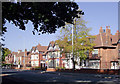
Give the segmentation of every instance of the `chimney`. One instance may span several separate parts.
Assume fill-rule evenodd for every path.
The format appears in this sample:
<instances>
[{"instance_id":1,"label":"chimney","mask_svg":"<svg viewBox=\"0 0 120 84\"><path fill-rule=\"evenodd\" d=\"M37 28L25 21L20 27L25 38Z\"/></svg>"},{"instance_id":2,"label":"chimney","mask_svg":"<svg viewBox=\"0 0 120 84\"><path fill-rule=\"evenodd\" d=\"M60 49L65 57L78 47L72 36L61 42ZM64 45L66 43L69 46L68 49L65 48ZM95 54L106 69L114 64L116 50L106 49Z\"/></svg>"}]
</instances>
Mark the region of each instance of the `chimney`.
<instances>
[{"instance_id":1,"label":"chimney","mask_svg":"<svg viewBox=\"0 0 120 84\"><path fill-rule=\"evenodd\" d=\"M120 33L118 29L117 32L114 34L118 36L118 39L120 39Z\"/></svg>"},{"instance_id":2,"label":"chimney","mask_svg":"<svg viewBox=\"0 0 120 84\"><path fill-rule=\"evenodd\" d=\"M111 41L110 37L111 33L110 26L106 26L106 44L109 45L111 44Z\"/></svg>"},{"instance_id":3,"label":"chimney","mask_svg":"<svg viewBox=\"0 0 120 84\"><path fill-rule=\"evenodd\" d=\"M41 46L40 42L38 45L39 46Z\"/></svg>"},{"instance_id":4,"label":"chimney","mask_svg":"<svg viewBox=\"0 0 120 84\"><path fill-rule=\"evenodd\" d=\"M25 56L27 56L27 50L26 48L24 54L25 52Z\"/></svg>"},{"instance_id":5,"label":"chimney","mask_svg":"<svg viewBox=\"0 0 120 84\"><path fill-rule=\"evenodd\" d=\"M99 33L103 33L103 31L102 27L100 27L99 32Z\"/></svg>"},{"instance_id":6,"label":"chimney","mask_svg":"<svg viewBox=\"0 0 120 84\"><path fill-rule=\"evenodd\" d=\"M119 32L119 30L117 30L116 34L120 33Z\"/></svg>"},{"instance_id":7,"label":"chimney","mask_svg":"<svg viewBox=\"0 0 120 84\"><path fill-rule=\"evenodd\" d=\"M110 35L111 33L110 26L106 26L106 34Z\"/></svg>"}]
</instances>

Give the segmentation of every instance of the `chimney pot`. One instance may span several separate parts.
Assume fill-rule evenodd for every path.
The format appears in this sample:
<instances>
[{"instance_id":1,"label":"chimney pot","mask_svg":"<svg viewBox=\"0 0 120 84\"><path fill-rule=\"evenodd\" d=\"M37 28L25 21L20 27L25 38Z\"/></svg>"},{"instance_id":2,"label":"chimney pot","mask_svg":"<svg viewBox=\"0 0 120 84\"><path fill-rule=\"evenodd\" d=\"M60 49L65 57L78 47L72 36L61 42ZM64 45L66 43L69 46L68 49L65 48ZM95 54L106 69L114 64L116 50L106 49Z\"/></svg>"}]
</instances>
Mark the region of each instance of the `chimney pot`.
<instances>
[{"instance_id":1,"label":"chimney pot","mask_svg":"<svg viewBox=\"0 0 120 84\"><path fill-rule=\"evenodd\" d=\"M103 31L102 27L100 27L99 32L99 33L103 33Z\"/></svg>"},{"instance_id":2,"label":"chimney pot","mask_svg":"<svg viewBox=\"0 0 120 84\"><path fill-rule=\"evenodd\" d=\"M119 33L119 30L117 30L117 33Z\"/></svg>"}]
</instances>

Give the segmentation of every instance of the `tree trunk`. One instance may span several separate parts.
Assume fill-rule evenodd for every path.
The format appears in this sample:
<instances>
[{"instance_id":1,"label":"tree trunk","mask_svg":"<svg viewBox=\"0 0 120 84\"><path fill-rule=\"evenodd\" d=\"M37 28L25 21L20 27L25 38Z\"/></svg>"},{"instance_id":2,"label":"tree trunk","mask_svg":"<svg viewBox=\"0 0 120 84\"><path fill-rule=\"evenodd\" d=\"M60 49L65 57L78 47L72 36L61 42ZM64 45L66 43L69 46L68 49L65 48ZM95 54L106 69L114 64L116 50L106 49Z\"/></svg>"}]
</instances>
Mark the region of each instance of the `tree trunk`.
<instances>
[{"instance_id":1,"label":"tree trunk","mask_svg":"<svg viewBox=\"0 0 120 84\"><path fill-rule=\"evenodd\" d=\"M75 66L74 55L72 60L73 62L73 70L75 70Z\"/></svg>"}]
</instances>

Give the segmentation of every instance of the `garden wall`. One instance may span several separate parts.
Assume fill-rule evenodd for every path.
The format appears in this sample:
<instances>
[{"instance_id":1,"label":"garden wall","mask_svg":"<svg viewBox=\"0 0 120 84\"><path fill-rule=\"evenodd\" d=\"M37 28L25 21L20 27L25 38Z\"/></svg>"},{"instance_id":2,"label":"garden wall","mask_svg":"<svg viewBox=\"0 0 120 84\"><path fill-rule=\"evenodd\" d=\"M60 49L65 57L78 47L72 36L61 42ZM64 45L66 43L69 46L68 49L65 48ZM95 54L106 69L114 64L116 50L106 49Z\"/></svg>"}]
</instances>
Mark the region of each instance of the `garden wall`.
<instances>
[{"instance_id":1,"label":"garden wall","mask_svg":"<svg viewBox=\"0 0 120 84\"><path fill-rule=\"evenodd\" d=\"M120 74L120 69L78 69L74 70L70 69L58 69L55 71L62 72L67 72L80 73L87 73L100 74L116 74L116 75Z\"/></svg>"}]
</instances>

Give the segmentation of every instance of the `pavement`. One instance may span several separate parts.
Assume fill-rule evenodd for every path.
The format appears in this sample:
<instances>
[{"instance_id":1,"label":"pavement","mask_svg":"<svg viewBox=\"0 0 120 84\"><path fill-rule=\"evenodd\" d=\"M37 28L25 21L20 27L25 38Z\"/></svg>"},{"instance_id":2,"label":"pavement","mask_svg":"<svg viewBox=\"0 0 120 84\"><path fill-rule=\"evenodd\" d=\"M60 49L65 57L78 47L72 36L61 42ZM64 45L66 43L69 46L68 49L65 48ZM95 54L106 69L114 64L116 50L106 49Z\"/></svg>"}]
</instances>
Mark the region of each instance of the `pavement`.
<instances>
[{"instance_id":1,"label":"pavement","mask_svg":"<svg viewBox=\"0 0 120 84\"><path fill-rule=\"evenodd\" d=\"M80 83L85 84L120 84L120 75L115 75L99 74L91 74L81 73L77 73L61 72L54 72L46 71L34 70L36 71L32 70L23 70L7 69L3 69L2 71L2 75L1 75L3 79L3 80L2 84L9 84L5 82L9 81L10 83L14 82L12 83L21 83L22 81L22 84L25 83L25 84L30 83L28 84L33 83L37 84L40 83L49 83L54 84L52 83L68 84L76 83L79 84L79 83L82 84Z\"/></svg>"}]
</instances>

